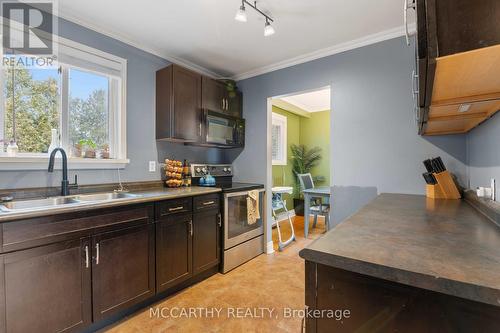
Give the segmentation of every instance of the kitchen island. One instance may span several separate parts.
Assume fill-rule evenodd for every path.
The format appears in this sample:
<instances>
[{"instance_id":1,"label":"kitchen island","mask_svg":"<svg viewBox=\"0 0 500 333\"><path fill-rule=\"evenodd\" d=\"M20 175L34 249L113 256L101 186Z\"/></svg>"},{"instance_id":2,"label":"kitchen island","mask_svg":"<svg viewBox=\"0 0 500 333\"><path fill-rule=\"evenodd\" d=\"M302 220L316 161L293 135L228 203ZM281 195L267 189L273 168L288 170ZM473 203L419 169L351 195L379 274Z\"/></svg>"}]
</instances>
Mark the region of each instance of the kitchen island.
<instances>
[{"instance_id":1,"label":"kitchen island","mask_svg":"<svg viewBox=\"0 0 500 333\"><path fill-rule=\"evenodd\" d=\"M306 305L311 309L328 309L345 311L342 319L330 318L307 318L307 332L360 331L450 332L474 330L484 332L497 331L500 318L500 228L464 200L433 200L417 195L383 194L321 238L300 252L300 256L306 260Z\"/></svg>"}]
</instances>

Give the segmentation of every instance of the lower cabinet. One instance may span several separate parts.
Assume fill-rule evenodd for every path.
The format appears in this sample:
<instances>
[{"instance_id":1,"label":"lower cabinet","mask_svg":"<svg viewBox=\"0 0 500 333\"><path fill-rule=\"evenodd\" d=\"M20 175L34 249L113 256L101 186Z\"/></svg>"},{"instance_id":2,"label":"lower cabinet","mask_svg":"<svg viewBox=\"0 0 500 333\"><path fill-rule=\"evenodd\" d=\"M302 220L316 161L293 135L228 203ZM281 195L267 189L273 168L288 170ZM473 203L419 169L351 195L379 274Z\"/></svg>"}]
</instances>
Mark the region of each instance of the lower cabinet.
<instances>
[{"instance_id":1,"label":"lower cabinet","mask_svg":"<svg viewBox=\"0 0 500 333\"><path fill-rule=\"evenodd\" d=\"M219 264L220 260L220 239L221 217L218 209L194 214L193 217L193 225L194 229L193 236L193 273L196 274Z\"/></svg>"},{"instance_id":2,"label":"lower cabinet","mask_svg":"<svg viewBox=\"0 0 500 333\"><path fill-rule=\"evenodd\" d=\"M91 307L91 278L90 255L90 243L89 238L78 240L68 241L2 255L0 277L3 292L0 313L2 326L0 331L12 333L23 332L62 332L78 330L90 324L92 320Z\"/></svg>"},{"instance_id":3,"label":"lower cabinet","mask_svg":"<svg viewBox=\"0 0 500 333\"><path fill-rule=\"evenodd\" d=\"M119 314L153 297L155 293L167 290L189 280L206 277L202 272L210 273L215 271L220 259L220 220L218 195L196 197L193 214L193 198L185 198L150 204L127 207L108 208L104 210L36 218L31 220L15 221L8 225L0 225L0 232L4 242L0 248L5 253L0 253L0 332L12 333L27 332L48 333L82 331L92 324ZM154 207L158 213L154 224ZM64 232L55 233L64 227ZM35 235L36 241L29 240Z\"/></svg>"},{"instance_id":4,"label":"lower cabinet","mask_svg":"<svg viewBox=\"0 0 500 333\"><path fill-rule=\"evenodd\" d=\"M154 239L154 226L149 224L96 235L92 237L92 249L93 253L92 274L93 318L97 321L149 298L155 294Z\"/></svg>"},{"instance_id":5,"label":"lower cabinet","mask_svg":"<svg viewBox=\"0 0 500 333\"><path fill-rule=\"evenodd\" d=\"M192 238L193 230L192 213L185 214L175 214L159 219L156 223L156 282L157 292L161 292L182 282L193 276L192 261Z\"/></svg>"}]
</instances>

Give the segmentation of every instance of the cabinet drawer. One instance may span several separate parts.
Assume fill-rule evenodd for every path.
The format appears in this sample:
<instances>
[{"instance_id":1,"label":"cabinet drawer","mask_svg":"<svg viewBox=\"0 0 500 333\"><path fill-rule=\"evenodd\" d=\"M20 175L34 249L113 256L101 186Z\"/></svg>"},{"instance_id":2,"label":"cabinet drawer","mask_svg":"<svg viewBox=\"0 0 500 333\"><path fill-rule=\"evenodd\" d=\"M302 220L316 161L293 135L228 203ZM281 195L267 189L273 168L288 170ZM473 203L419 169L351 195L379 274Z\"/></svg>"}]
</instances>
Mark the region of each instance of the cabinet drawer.
<instances>
[{"instance_id":1,"label":"cabinet drawer","mask_svg":"<svg viewBox=\"0 0 500 333\"><path fill-rule=\"evenodd\" d=\"M157 220L162 217L167 216L173 214L191 212L192 210L192 197L183 198L165 201L157 203Z\"/></svg>"},{"instance_id":2,"label":"cabinet drawer","mask_svg":"<svg viewBox=\"0 0 500 333\"><path fill-rule=\"evenodd\" d=\"M196 197L193 199L194 203L194 207L195 211L205 210L212 209L218 209L220 205L220 195L218 194L209 194L211 195L207 195Z\"/></svg>"},{"instance_id":3,"label":"cabinet drawer","mask_svg":"<svg viewBox=\"0 0 500 333\"><path fill-rule=\"evenodd\" d=\"M2 234L1 232L2 252L8 252L51 243L67 239L82 237L90 235L96 232L101 232L118 227L127 227L146 224L152 222L153 214L152 205L135 205L73 213L55 215L18 221L9 222L1 224Z\"/></svg>"}]
</instances>

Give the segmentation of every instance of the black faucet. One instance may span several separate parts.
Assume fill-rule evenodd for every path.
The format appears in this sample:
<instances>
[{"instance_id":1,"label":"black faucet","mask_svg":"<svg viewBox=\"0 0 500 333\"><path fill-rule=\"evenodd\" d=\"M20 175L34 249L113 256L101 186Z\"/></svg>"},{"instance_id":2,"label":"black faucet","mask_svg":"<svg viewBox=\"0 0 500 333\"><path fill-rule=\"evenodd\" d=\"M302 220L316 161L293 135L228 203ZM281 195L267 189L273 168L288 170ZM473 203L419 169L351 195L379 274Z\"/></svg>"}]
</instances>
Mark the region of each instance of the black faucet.
<instances>
[{"instance_id":1,"label":"black faucet","mask_svg":"<svg viewBox=\"0 0 500 333\"><path fill-rule=\"evenodd\" d=\"M53 172L54 168L54 162L55 156L57 152L60 152L62 156L62 169L63 173L62 177L63 177L61 184L61 196L65 196L69 195L69 190L70 186L72 187L76 187L78 186L77 179L77 175L75 175L75 183L71 184L69 183L68 178L67 159L67 155L63 148L56 148L51 152L49 160L48 172Z\"/></svg>"}]
</instances>

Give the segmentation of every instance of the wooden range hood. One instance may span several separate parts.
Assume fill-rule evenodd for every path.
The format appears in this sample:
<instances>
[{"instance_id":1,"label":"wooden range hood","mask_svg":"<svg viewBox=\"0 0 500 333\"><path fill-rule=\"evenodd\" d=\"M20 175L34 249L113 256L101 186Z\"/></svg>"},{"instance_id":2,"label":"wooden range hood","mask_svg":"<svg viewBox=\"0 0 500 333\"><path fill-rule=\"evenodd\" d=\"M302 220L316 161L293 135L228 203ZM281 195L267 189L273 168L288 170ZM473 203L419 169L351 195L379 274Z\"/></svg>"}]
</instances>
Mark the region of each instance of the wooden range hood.
<instances>
[{"instance_id":1,"label":"wooden range hood","mask_svg":"<svg viewBox=\"0 0 500 333\"><path fill-rule=\"evenodd\" d=\"M500 45L496 45L479 49L436 58L436 66L432 94L432 98L423 135L438 135L464 133L469 131L494 115L500 108Z\"/></svg>"}]
</instances>

